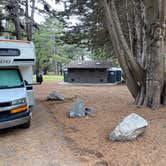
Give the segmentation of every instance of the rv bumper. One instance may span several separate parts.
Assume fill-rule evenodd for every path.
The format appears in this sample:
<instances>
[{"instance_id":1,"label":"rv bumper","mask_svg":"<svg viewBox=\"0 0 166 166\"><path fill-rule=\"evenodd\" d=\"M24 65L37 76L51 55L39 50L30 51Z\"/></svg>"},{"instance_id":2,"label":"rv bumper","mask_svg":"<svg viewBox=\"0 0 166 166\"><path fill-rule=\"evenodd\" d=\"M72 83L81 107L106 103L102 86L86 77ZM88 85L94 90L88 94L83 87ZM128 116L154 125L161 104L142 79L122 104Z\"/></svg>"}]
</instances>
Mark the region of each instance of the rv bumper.
<instances>
[{"instance_id":1,"label":"rv bumper","mask_svg":"<svg viewBox=\"0 0 166 166\"><path fill-rule=\"evenodd\" d=\"M31 119L31 113L30 115L22 118L12 120L8 121L0 122L0 129L3 129L12 127L17 126L23 124L27 122Z\"/></svg>"}]
</instances>

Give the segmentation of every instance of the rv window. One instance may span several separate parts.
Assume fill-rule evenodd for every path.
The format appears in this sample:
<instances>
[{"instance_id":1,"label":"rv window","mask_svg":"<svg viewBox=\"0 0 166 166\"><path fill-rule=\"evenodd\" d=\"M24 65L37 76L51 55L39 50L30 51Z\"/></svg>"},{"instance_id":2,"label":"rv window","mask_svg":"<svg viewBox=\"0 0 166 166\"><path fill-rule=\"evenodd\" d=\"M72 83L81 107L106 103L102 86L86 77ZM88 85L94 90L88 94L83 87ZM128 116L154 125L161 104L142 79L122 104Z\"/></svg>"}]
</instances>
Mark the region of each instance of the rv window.
<instances>
[{"instance_id":1,"label":"rv window","mask_svg":"<svg viewBox=\"0 0 166 166\"><path fill-rule=\"evenodd\" d=\"M22 81L19 71L16 69L0 69L0 89L7 88L12 88L20 86L22 86Z\"/></svg>"},{"instance_id":2,"label":"rv window","mask_svg":"<svg viewBox=\"0 0 166 166\"><path fill-rule=\"evenodd\" d=\"M19 49L5 48L0 48L0 56L19 56L20 54L20 50Z\"/></svg>"}]
</instances>

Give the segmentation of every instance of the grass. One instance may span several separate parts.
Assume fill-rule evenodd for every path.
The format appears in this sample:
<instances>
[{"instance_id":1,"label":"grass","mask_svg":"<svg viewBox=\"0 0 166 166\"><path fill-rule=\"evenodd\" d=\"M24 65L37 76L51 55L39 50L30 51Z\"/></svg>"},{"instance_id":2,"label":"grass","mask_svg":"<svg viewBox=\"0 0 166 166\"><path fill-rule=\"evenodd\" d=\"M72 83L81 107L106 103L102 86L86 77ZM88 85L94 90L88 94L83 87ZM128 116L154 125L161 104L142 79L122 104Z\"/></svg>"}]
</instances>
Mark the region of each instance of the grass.
<instances>
[{"instance_id":1,"label":"grass","mask_svg":"<svg viewBox=\"0 0 166 166\"><path fill-rule=\"evenodd\" d=\"M57 75L43 75L43 82L52 82L63 81L63 76ZM35 83L36 81L36 76L33 76L33 79Z\"/></svg>"}]
</instances>

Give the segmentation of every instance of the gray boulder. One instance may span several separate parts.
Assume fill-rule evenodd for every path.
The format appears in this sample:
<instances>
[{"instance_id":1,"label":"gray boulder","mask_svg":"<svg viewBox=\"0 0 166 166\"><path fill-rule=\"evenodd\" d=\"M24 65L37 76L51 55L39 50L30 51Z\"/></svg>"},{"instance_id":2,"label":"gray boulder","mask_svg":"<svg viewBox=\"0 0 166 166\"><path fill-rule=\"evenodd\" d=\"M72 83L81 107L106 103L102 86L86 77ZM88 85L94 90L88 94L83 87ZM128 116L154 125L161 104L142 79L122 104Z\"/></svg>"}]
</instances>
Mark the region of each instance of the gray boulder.
<instances>
[{"instance_id":1,"label":"gray boulder","mask_svg":"<svg viewBox=\"0 0 166 166\"><path fill-rule=\"evenodd\" d=\"M62 96L62 95L57 93L57 92L54 91L52 92L47 96L47 100L58 100L63 101L64 100L64 96Z\"/></svg>"},{"instance_id":2,"label":"gray boulder","mask_svg":"<svg viewBox=\"0 0 166 166\"><path fill-rule=\"evenodd\" d=\"M109 139L113 141L128 141L132 140L136 138L140 135L144 133L145 129L148 125L148 122L140 116L134 113L131 114L123 119L121 123L109 134Z\"/></svg>"},{"instance_id":3,"label":"gray boulder","mask_svg":"<svg viewBox=\"0 0 166 166\"><path fill-rule=\"evenodd\" d=\"M71 118L79 117L83 117L87 114L85 114L85 109L84 102L81 100L77 100L79 101L76 101L69 111L69 115L67 115Z\"/></svg>"},{"instance_id":4,"label":"gray boulder","mask_svg":"<svg viewBox=\"0 0 166 166\"><path fill-rule=\"evenodd\" d=\"M90 116L94 117L95 115L95 111L94 109L85 107L84 102L81 100L77 100L74 104L69 111L68 117L69 116L71 118L81 117Z\"/></svg>"},{"instance_id":5,"label":"gray boulder","mask_svg":"<svg viewBox=\"0 0 166 166\"><path fill-rule=\"evenodd\" d=\"M85 115L87 115L93 117L95 116L95 110L91 108L86 107L85 110Z\"/></svg>"}]
</instances>

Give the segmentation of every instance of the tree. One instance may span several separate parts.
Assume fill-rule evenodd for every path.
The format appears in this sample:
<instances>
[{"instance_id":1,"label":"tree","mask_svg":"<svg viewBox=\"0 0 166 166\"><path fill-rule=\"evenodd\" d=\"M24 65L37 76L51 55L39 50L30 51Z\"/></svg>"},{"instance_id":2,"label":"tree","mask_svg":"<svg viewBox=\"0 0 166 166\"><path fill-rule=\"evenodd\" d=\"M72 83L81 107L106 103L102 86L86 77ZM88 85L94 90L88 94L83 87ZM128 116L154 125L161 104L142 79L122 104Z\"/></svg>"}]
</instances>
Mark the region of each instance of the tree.
<instances>
[{"instance_id":1,"label":"tree","mask_svg":"<svg viewBox=\"0 0 166 166\"><path fill-rule=\"evenodd\" d=\"M104 12L106 16L106 21L110 36L112 40L114 50L118 58L120 64L123 70L126 83L132 95L135 99L137 105L142 106L147 106L153 109L157 109L162 104L166 105L166 89L165 62L165 38L166 4L166 0L145 0L133 1L135 5L136 9L138 13L135 17L136 17L137 23L141 22L141 26L137 26L136 22L133 23L136 32L135 43L137 43L137 47L132 46L128 43L125 37L124 33L117 9L117 5L115 0L104 0L101 2L104 8Z\"/></svg>"},{"instance_id":2,"label":"tree","mask_svg":"<svg viewBox=\"0 0 166 166\"><path fill-rule=\"evenodd\" d=\"M32 34L33 28L35 25L34 20L35 4L35 0L8 0L6 1L2 1L2 5L5 10L6 8L6 12L1 12L4 13L2 18L1 16L1 20L5 20L7 22L13 23L14 27L14 31L9 31L6 26L1 29L1 32L9 32L11 35L16 37L16 39L21 39L25 37L26 35L27 40L32 40Z\"/></svg>"},{"instance_id":3,"label":"tree","mask_svg":"<svg viewBox=\"0 0 166 166\"><path fill-rule=\"evenodd\" d=\"M30 41L32 40L32 36L35 29L38 29L38 25L34 20L34 15L37 11L38 12L44 16L46 15L48 16L52 16L56 17L56 11L53 9L51 7L47 1L48 0L38 0L40 1L32 0L1 0L0 6L1 4L0 11L0 32L1 34L5 32L9 33L11 38L16 37L16 39L25 39L25 38ZM10 25L14 25L14 29L10 30L6 26L2 26L2 20L4 20L7 24L10 23ZM42 8L38 8L37 3L40 3L40 6L42 6ZM2 6L2 10L1 8Z\"/></svg>"},{"instance_id":4,"label":"tree","mask_svg":"<svg viewBox=\"0 0 166 166\"><path fill-rule=\"evenodd\" d=\"M36 49L37 61L36 66L37 72L44 72L44 74L47 74L47 71L50 69L56 73L57 74L62 74L62 71L65 65L66 64L72 60L76 60L81 59L87 54L87 52L84 48L80 48L76 45L72 45L66 44L61 40L61 37L64 32L64 25L59 21L55 18L50 17L46 17L46 20L40 25L39 26L39 30L36 30L35 35L34 33L33 39Z\"/></svg>"},{"instance_id":5,"label":"tree","mask_svg":"<svg viewBox=\"0 0 166 166\"><path fill-rule=\"evenodd\" d=\"M108 31L104 20L104 16L102 7L98 0L68 0L70 1L61 0L61 2L64 2L65 11L59 13L60 16L64 18L64 21L66 21L66 31L63 36L62 39L65 43L72 44L76 44L80 47L84 47L89 49L92 53L96 55L100 54L100 50L101 50L106 53L102 54L103 56L107 56L102 58L108 59L116 54L112 51L112 46ZM72 18L77 18L79 21L74 24L72 24ZM97 59L99 56L95 58Z\"/></svg>"},{"instance_id":6,"label":"tree","mask_svg":"<svg viewBox=\"0 0 166 166\"><path fill-rule=\"evenodd\" d=\"M37 60L36 65L37 73L43 71L45 75L47 72L50 66L51 66L51 62L56 51L57 40L58 40L62 27L58 20L53 18L46 18L46 21L42 23L39 27L39 30L36 30L36 31L34 35L33 39L35 46L36 50Z\"/></svg>"},{"instance_id":7,"label":"tree","mask_svg":"<svg viewBox=\"0 0 166 166\"><path fill-rule=\"evenodd\" d=\"M65 14L69 17L76 16L82 21L77 25L71 28L69 40L71 42L75 42L86 41L88 46L92 49L107 56L107 53L103 53L104 48L111 48L106 51L112 53L111 49L114 48L114 53L118 59L121 67L122 67L127 86L135 100L137 105L142 106L147 106L157 110L161 104L166 105L166 91L165 57L165 16L166 18L165 9L165 0L105 0L101 1L97 0L77 0L73 1L69 0L70 1L63 1L66 3L65 8L66 6ZM108 36L111 39L112 43L108 40ZM102 43L102 46L99 44Z\"/></svg>"},{"instance_id":8,"label":"tree","mask_svg":"<svg viewBox=\"0 0 166 166\"><path fill-rule=\"evenodd\" d=\"M12 21L14 23L15 29L16 38L18 39L22 39L21 33L21 29L19 17L19 4L17 0L10 0L8 6L9 13Z\"/></svg>"}]
</instances>

